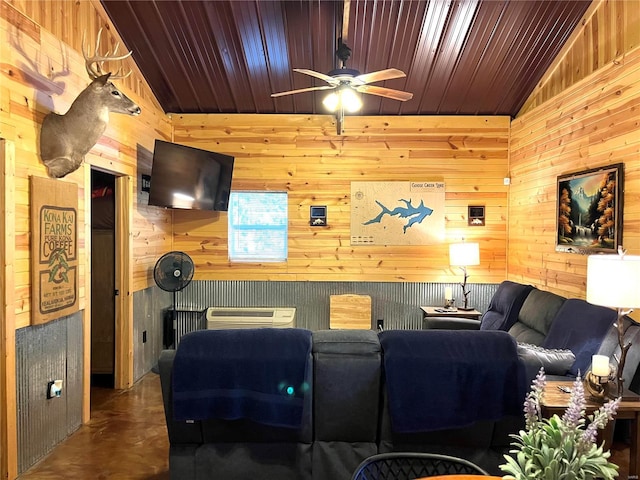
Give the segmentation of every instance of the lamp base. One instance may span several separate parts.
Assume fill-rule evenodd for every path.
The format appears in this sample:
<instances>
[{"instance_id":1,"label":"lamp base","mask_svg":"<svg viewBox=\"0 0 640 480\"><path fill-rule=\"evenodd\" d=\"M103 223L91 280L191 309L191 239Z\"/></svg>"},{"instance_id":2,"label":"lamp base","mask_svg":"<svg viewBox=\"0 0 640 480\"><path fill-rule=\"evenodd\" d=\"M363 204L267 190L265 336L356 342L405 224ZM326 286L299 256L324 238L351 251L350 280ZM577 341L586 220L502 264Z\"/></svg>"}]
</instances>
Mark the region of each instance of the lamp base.
<instances>
[{"instance_id":1,"label":"lamp base","mask_svg":"<svg viewBox=\"0 0 640 480\"><path fill-rule=\"evenodd\" d=\"M465 311L472 311L476 308L472 307L457 307L458 310Z\"/></svg>"},{"instance_id":2,"label":"lamp base","mask_svg":"<svg viewBox=\"0 0 640 480\"><path fill-rule=\"evenodd\" d=\"M609 393L609 397L613 399L617 398L619 395L623 402L640 402L640 395L634 392L627 389L628 388L623 388L622 396L617 394L617 382L615 379L613 383L613 387Z\"/></svg>"}]
</instances>

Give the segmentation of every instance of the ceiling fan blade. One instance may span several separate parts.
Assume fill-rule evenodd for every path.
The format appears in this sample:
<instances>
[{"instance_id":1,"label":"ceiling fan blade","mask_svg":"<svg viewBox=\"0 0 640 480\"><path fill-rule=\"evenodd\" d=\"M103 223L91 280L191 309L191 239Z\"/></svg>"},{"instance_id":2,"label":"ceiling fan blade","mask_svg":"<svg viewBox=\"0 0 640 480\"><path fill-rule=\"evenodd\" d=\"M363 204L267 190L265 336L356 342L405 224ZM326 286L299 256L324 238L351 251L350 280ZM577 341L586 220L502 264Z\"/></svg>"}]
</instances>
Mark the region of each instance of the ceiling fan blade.
<instances>
[{"instance_id":1,"label":"ceiling fan blade","mask_svg":"<svg viewBox=\"0 0 640 480\"><path fill-rule=\"evenodd\" d=\"M403 71L393 68L382 70L369 73L362 74L355 77L355 80L364 84L373 83L381 81L393 79L406 77L406 75Z\"/></svg>"},{"instance_id":2,"label":"ceiling fan blade","mask_svg":"<svg viewBox=\"0 0 640 480\"><path fill-rule=\"evenodd\" d=\"M306 88L288 91L273 93L271 95L272 98L288 95L306 92L324 90L333 89L336 87L332 85L328 85L326 86L308 87Z\"/></svg>"},{"instance_id":3,"label":"ceiling fan blade","mask_svg":"<svg viewBox=\"0 0 640 480\"><path fill-rule=\"evenodd\" d=\"M307 69L300 69L294 68L293 71L304 74L323 80L332 85L337 85L338 81L335 78L325 74L311 70Z\"/></svg>"},{"instance_id":4,"label":"ceiling fan blade","mask_svg":"<svg viewBox=\"0 0 640 480\"><path fill-rule=\"evenodd\" d=\"M362 85L360 86L354 86L355 90L362 93L376 95L401 101L405 101L409 100L413 98L413 94L408 92L396 90L388 88L376 86L368 85Z\"/></svg>"}]
</instances>

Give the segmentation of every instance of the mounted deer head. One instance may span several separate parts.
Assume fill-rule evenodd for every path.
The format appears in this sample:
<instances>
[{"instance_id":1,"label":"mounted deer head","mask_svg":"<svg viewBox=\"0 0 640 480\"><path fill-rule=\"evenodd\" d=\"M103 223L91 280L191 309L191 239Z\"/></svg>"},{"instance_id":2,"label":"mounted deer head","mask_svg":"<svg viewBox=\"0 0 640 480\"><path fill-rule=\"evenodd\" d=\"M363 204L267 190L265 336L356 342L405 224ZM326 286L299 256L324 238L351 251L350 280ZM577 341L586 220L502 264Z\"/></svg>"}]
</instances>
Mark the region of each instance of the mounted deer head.
<instances>
[{"instance_id":1,"label":"mounted deer head","mask_svg":"<svg viewBox=\"0 0 640 480\"><path fill-rule=\"evenodd\" d=\"M139 106L117 89L109 79L126 78L131 72L124 75L101 72L104 61L122 60L130 56L132 52L117 57L118 43L114 48L113 53L109 52L103 56L98 55L102 29L99 30L93 57L88 55L84 47L84 37L82 49L87 72L93 81L75 99L66 114L62 115L52 112L46 115L42 123L40 139L40 156L48 171L49 177L60 178L78 169L84 160L85 156L104 132L108 124L109 112L120 113L135 116L140 114L141 110Z\"/></svg>"}]
</instances>

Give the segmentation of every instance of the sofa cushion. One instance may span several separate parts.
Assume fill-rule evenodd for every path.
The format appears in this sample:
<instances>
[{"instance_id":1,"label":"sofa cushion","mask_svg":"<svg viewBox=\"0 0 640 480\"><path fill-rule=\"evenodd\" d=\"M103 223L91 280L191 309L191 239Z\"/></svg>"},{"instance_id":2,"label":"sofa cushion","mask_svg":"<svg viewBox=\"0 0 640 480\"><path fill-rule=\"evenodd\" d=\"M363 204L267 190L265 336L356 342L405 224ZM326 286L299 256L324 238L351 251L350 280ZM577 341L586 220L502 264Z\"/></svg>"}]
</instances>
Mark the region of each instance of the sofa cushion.
<instances>
[{"instance_id":1,"label":"sofa cushion","mask_svg":"<svg viewBox=\"0 0 640 480\"><path fill-rule=\"evenodd\" d=\"M563 297L550 292L539 290L535 288L530 291L523 304L519 312L517 320L513 326L509 329L509 333L519 342L537 345L542 345L556 315L562 305L566 299Z\"/></svg>"},{"instance_id":2,"label":"sofa cushion","mask_svg":"<svg viewBox=\"0 0 640 480\"><path fill-rule=\"evenodd\" d=\"M481 319L480 330L502 330L507 331L517 319L518 313L526 297L533 287L509 281L503 281L498 287L491 300L487 310L483 315Z\"/></svg>"},{"instance_id":3,"label":"sofa cushion","mask_svg":"<svg viewBox=\"0 0 640 480\"><path fill-rule=\"evenodd\" d=\"M377 419L379 415L381 364L381 348L377 333L372 330L323 330L313 332L314 384L324 386L314 392L314 441L339 442L366 442L375 443L377 432Z\"/></svg>"},{"instance_id":4,"label":"sofa cushion","mask_svg":"<svg viewBox=\"0 0 640 480\"><path fill-rule=\"evenodd\" d=\"M545 373L549 375L565 375L575 361L575 355L571 350L559 349L546 349L536 345L522 343L518 343L517 351L520 358L524 361L526 365L530 366L538 372L540 368L544 368Z\"/></svg>"},{"instance_id":5,"label":"sofa cushion","mask_svg":"<svg viewBox=\"0 0 640 480\"><path fill-rule=\"evenodd\" d=\"M376 332L372 330L321 330L312 332L313 348L313 353L338 354L343 355L347 353L350 355L361 355L380 354L381 348L378 336Z\"/></svg>"},{"instance_id":6,"label":"sofa cushion","mask_svg":"<svg viewBox=\"0 0 640 480\"><path fill-rule=\"evenodd\" d=\"M597 306L580 299L567 299L559 310L552 324L548 334L542 346L551 349L571 349L577 358L568 373L574 376L585 373L588 369L593 355L597 353L607 333L617 317L617 312L607 307Z\"/></svg>"}]
</instances>

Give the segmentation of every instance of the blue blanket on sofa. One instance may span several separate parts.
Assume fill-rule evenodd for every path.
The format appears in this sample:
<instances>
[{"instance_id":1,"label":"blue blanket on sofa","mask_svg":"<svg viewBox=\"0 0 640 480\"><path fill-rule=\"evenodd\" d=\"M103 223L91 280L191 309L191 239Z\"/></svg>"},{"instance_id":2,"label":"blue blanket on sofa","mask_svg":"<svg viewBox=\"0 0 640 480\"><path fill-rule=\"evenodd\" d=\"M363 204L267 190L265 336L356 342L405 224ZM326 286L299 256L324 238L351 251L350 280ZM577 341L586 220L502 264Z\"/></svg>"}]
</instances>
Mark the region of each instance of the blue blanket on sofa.
<instances>
[{"instance_id":1,"label":"blue blanket on sofa","mask_svg":"<svg viewBox=\"0 0 640 480\"><path fill-rule=\"evenodd\" d=\"M295 428L301 426L305 399L310 393L311 379L306 376L310 374L311 331L303 329L281 329L259 328L257 329L205 330L190 333L182 337L175 356L172 379L173 391L173 411L175 420L238 419L249 419L262 424L282 427Z\"/></svg>"},{"instance_id":2,"label":"blue blanket on sofa","mask_svg":"<svg viewBox=\"0 0 640 480\"><path fill-rule=\"evenodd\" d=\"M399 433L422 432L461 427L483 420L495 420L507 415L520 415L528 386L524 366L518 359L516 342L507 332L499 331L426 330L422 331L395 330L381 332L379 336L383 352L385 377L392 430Z\"/></svg>"}]
</instances>

